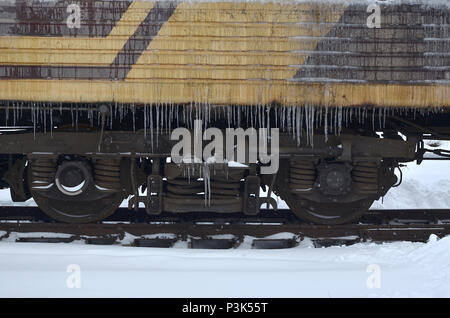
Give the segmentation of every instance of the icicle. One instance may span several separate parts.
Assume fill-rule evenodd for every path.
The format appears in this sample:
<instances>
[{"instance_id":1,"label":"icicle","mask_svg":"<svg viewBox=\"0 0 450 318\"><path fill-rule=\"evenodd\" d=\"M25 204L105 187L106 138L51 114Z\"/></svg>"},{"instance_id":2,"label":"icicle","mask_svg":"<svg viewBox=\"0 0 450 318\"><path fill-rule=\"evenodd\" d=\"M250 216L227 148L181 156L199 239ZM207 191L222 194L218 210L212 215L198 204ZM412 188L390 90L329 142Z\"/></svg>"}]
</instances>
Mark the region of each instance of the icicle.
<instances>
[{"instance_id":1,"label":"icicle","mask_svg":"<svg viewBox=\"0 0 450 318\"><path fill-rule=\"evenodd\" d=\"M338 109L337 107L333 107L335 108L334 111L334 134L337 135L338 135Z\"/></svg>"},{"instance_id":2,"label":"icicle","mask_svg":"<svg viewBox=\"0 0 450 318\"><path fill-rule=\"evenodd\" d=\"M323 122L323 113L324 107L320 107L318 118L317 124L318 126L316 127L317 129L322 126Z\"/></svg>"},{"instance_id":3,"label":"icicle","mask_svg":"<svg viewBox=\"0 0 450 318\"><path fill-rule=\"evenodd\" d=\"M78 118L79 114L78 110L78 106L76 106L76 110L75 115L76 113L75 123L76 129L78 132Z\"/></svg>"},{"instance_id":4,"label":"icicle","mask_svg":"<svg viewBox=\"0 0 450 318\"><path fill-rule=\"evenodd\" d=\"M353 121L353 112L354 108L352 106L350 109L349 119L350 123Z\"/></svg>"},{"instance_id":5,"label":"icicle","mask_svg":"<svg viewBox=\"0 0 450 318\"><path fill-rule=\"evenodd\" d=\"M155 107L151 107L149 110L149 116L150 116L149 120L150 128L149 126L150 134L151 144L152 150L152 154L154 151L154 141L153 136L154 132L153 125L153 108Z\"/></svg>"},{"instance_id":6,"label":"icicle","mask_svg":"<svg viewBox=\"0 0 450 318\"><path fill-rule=\"evenodd\" d=\"M296 123L296 134L297 146L301 145L300 144L301 137L300 134L300 127L302 119L301 116L301 112L299 108L300 107L296 107L297 109L296 114L297 112Z\"/></svg>"},{"instance_id":7,"label":"icicle","mask_svg":"<svg viewBox=\"0 0 450 318\"><path fill-rule=\"evenodd\" d=\"M335 129L334 115L335 107L331 107L330 110L330 131L331 133L335 133L334 129Z\"/></svg>"},{"instance_id":8,"label":"icicle","mask_svg":"<svg viewBox=\"0 0 450 318\"><path fill-rule=\"evenodd\" d=\"M135 112L135 105L133 105L131 106L132 112L132 118L133 128L133 132L137 131L136 130Z\"/></svg>"},{"instance_id":9,"label":"icicle","mask_svg":"<svg viewBox=\"0 0 450 318\"><path fill-rule=\"evenodd\" d=\"M156 106L156 144L158 149L159 145L159 122L160 124L159 115L159 106L160 108L159 102Z\"/></svg>"},{"instance_id":10,"label":"icicle","mask_svg":"<svg viewBox=\"0 0 450 318\"><path fill-rule=\"evenodd\" d=\"M163 118L164 128L167 129L168 129L168 107L167 103L164 103L164 108L163 112L164 116Z\"/></svg>"},{"instance_id":11,"label":"icicle","mask_svg":"<svg viewBox=\"0 0 450 318\"><path fill-rule=\"evenodd\" d=\"M9 105L7 105L7 107L5 109L5 124L6 128L8 126L9 114Z\"/></svg>"},{"instance_id":12,"label":"icicle","mask_svg":"<svg viewBox=\"0 0 450 318\"><path fill-rule=\"evenodd\" d=\"M311 118L312 121L311 126L311 139L310 137L311 142L311 146L314 146L314 131L315 123L314 125L315 116L314 118L315 109L314 105L311 105L311 113L312 111Z\"/></svg>"},{"instance_id":13,"label":"icicle","mask_svg":"<svg viewBox=\"0 0 450 318\"><path fill-rule=\"evenodd\" d=\"M339 106L338 117L338 135L340 135L342 130L342 106Z\"/></svg>"},{"instance_id":14,"label":"icicle","mask_svg":"<svg viewBox=\"0 0 450 318\"><path fill-rule=\"evenodd\" d=\"M311 125L312 122L311 117L312 112L311 110L311 106L307 105L305 107L304 105L305 115L305 123L306 135L306 139L307 145L311 145L311 128L312 130Z\"/></svg>"},{"instance_id":15,"label":"icicle","mask_svg":"<svg viewBox=\"0 0 450 318\"><path fill-rule=\"evenodd\" d=\"M145 103L144 108L144 120L143 118L144 122L143 126L144 130L144 138L145 140L147 133L146 135L147 123L147 106Z\"/></svg>"},{"instance_id":16,"label":"icicle","mask_svg":"<svg viewBox=\"0 0 450 318\"><path fill-rule=\"evenodd\" d=\"M43 119L44 133L46 133L47 124L46 119L46 110L44 105L43 116L44 118Z\"/></svg>"},{"instance_id":17,"label":"icicle","mask_svg":"<svg viewBox=\"0 0 450 318\"><path fill-rule=\"evenodd\" d=\"M324 128L325 142L329 141L328 140L328 106L325 106L325 111L324 124Z\"/></svg>"},{"instance_id":18,"label":"icicle","mask_svg":"<svg viewBox=\"0 0 450 318\"><path fill-rule=\"evenodd\" d=\"M16 126L16 107L14 102L13 105L13 126Z\"/></svg>"},{"instance_id":19,"label":"icicle","mask_svg":"<svg viewBox=\"0 0 450 318\"><path fill-rule=\"evenodd\" d=\"M265 121L264 106L261 104L260 103L259 109L260 117L259 122L260 120L259 124L259 128L263 128L265 125Z\"/></svg>"},{"instance_id":20,"label":"icicle","mask_svg":"<svg viewBox=\"0 0 450 318\"><path fill-rule=\"evenodd\" d=\"M372 108L372 125L374 132L375 130L375 109Z\"/></svg>"},{"instance_id":21,"label":"icicle","mask_svg":"<svg viewBox=\"0 0 450 318\"><path fill-rule=\"evenodd\" d=\"M204 188L205 206L210 206L211 202L211 190L210 175L210 171L209 164L205 162L203 165L203 174Z\"/></svg>"},{"instance_id":22,"label":"icicle","mask_svg":"<svg viewBox=\"0 0 450 318\"><path fill-rule=\"evenodd\" d=\"M382 126L382 116L381 109L382 108L378 107L378 116L379 126L380 130Z\"/></svg>"},{"instance_id":23,"label":"icicle","mask_svg":"<svg viewBox=\"0 0 450 318\"><path fill-rule=\"evenodd\" d=\"M33 102L32 109L32 113L33 129L33 136L35 140L36 137L36 112L35 105Z\"/></svg>"},{"instance_id":24,"label":"icicle","mask_svg":"<svg viewBox=\"0 0 450 318\"><path fill-rule=\"evenodd\" d=\"M280 124L279 126L278 110L278 107L276 107L274 108L275 122L275 127L278 128L279 128Z\"/></svg>"},{"instance_id":25,"label":"icicle","mask_svg":"<svg viewBox=\"0 0 450 318\"><path fill-rule=\"evenodd\" d=\"M240 108L239 107L237 114L237 127L240 127L241 125L241 113L242 109Z\"/></svg>"},{"instance_id":26,"label":"icicle","mask_svg":"<svg viewBox=\"0 0 450 318\"><path fill-rule=\"evenodd\" d=\"M51 107L50 109L50 132L52 138L53 136L53 111Z\"/></svg>"},{"instance_id":27,"label":"icicle","mask_svg":"<svg viewBox=\"0 0 450 318\"><path fill-rule=\"evenodd\" d=\"M191 101L190 106L189 112L190 112L188 120L189 124L189 128L190 130L193 126L193 121L192 123L193 117L192 115L193 111L193 104Z\"/></svg>"},{"instance_id":28,"label":"icicle","mask_svg":"<svg viewBox=\"0 0 450 318\"><path fill-rule=\"evenodd\" d=\"M169 124L168 126L169 134L170 136L172 122L173 110L173 104L171 103L169 107L169 117L168 124Z\"/></svg>"},{"instance_id":29,"label":"icicle","mask_svg":"<svg viewBox=\"0 0 450 318\"><path fill-rule=\"evenodd\" d=\"M288 133L291 129L291 113L292 109L290 109L294 106L290 106L289 108L286 108L286 130Z\"/></svg>"}]
</instances>

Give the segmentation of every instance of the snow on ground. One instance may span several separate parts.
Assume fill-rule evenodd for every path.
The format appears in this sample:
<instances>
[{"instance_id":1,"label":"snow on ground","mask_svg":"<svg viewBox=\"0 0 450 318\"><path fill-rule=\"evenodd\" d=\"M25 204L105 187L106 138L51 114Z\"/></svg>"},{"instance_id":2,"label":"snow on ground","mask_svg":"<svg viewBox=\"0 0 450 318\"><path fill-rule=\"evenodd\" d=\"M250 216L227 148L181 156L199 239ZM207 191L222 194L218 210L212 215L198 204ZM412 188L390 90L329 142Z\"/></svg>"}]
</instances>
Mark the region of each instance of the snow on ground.
<instances>
[{"instance_id":1,"label":"snow on ground","mask_svg":"<svg viewBox=\"0 0 450 318\"><path fill-rule=\"evenodd\" d=\"M418 165L414 162L408 164L402 169L403 173L403 182L399 187L390 189L384 198L375 202L371 209L403 209L426 208L450 208L450 162L442 161L425 161Z\"/></svg>"},{"instance_id":2,"label":"snow on ground","mask_svg":"<svg viewBox=\"0 0 450 318\"><path fill-rule=\"evenodd\" d=\"M282 250L252 250L246 246L231 250L195 250L182 248L163 249L114 246L92 246L79 243L63 244L47 244L0 242L0 297L201 297L450 297L450 237L438 240L432 237L428 243L401 242L380 244L362 243L344 247L313 248L311 242L305 241L295 248Z\"/></svg>"},{"instance_id":3,"label":"snow on ground","mask_svg":"<svg viewBox=\"0 0 450 318\"><path fill-rule=\"evenodd\" d=\"M254 250L250 248L250 238L237 249L225 250L195 250L186 248L186 242L179 242L171 249L144 248L120 246L95 246L77 242L67 244L15 243L13 237L0 241L0 297L322 297L450 297L450 236L439 240L432 236L429 243L400 242L379 244L371 243L361 243L350 246L319 248L314 248L310 240L305 240L298 247L282 250ZM450 165L444 162L430 161L418 166L410 164L404 170L404 180L401 186L390 191L382 201L376 202L372 208L450 208ZM7 192L0 193L0 201L8 201ZM34 204L30 199L26 204Z\"/></svg>"}]
</instances>

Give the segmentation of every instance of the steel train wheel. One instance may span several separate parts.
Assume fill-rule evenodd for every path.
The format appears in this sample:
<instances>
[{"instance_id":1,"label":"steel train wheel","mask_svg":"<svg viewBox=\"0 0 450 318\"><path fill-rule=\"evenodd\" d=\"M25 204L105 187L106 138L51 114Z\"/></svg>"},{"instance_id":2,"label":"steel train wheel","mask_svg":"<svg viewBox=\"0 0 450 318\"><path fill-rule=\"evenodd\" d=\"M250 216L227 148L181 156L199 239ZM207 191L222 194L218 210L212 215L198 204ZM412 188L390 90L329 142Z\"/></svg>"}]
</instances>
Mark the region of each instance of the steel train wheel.
<instances>
[{"instance_id":1,"label":"steel train wheel","mask_svg":"<svg viewBox=\"0 0 450 318\"><path fill-rule=\"evenodd\" d=\"M34 159L30 161L30 169L28 169L28 185L32 196L39 208L50 217L58 221L68 223L85 223L101 221L113 213L119 206L124 198L122 192L115 189L107 189L97 185L99 183L95 181L97 172L103 170L94 169L95 173L92 175L92 170L88 164L82 161L68 161L61 163L57 163L56 159ZM115 186L112 177L109 176L111 184Z\"/></svg>"},{"instance_id":2,"label":"steel train wheel","mask_svg":"<svg viewBox=\"0 0 450 318\"><path fill-rule=\"evenodd\" d=\"M346 202L339 201L339 197L337 197L335 202L330 202L326 200L319 202L310 200L306 194L316 191L319 196L323 194L315 188L316 172L315 166L311 163L306 161L302 161L295 164L287 162L280 164L281 168L277 176L277 181L275 187L275 193L279 195L287 204L294 214L296 214L299 218L312 223L329 225L349 223L358 219L368 210L374 201L374 196L366 195L357 200ZM344 181L343 185L347 186Z\"/></svg>"},{"instance_id":3,"label":"steel train wheel","mask_svg":"<svg viewBox=\"0 0 450 318\"><path fill-rule=\"evenodd\" d=\"M283 198L294 213L300 218L306 221L318 224L331 225L350 223L360 218L371 206L374 200L372 199L363 199L358 201L346 203L338 202L340 203L319 203L299 198L294 195L289 195Z\"/></svg>"},{"instance_id":4,"label":"steel train wheel","mask_svg":"<svg viewBox=\"0 0 450 318\"><path fill-rule=\"evenodd\" d=\"M85 201L75 200L67 200L63 199L59 200L53 199L39 193L32 191L32 196L39 208L50 217L58 221L68 223L88 223L101 221L111 215L119 206L123 200L122 196L112 195L101 199ZM56 191L53 188L52 191Z\"/></svg>"}]
</instances>

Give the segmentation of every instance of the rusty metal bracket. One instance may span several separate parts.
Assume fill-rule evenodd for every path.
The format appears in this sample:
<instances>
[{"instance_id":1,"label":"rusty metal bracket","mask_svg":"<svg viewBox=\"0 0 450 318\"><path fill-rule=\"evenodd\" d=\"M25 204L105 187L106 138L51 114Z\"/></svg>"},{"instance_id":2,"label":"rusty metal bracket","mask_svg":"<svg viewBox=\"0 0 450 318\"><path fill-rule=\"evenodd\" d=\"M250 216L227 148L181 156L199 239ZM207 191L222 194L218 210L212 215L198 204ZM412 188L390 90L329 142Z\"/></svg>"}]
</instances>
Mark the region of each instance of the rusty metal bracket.
<instances>
[{"instance_id":1,"label":"rusty metal bracket","mask_svg":"<svg viewBox=\"0 0 450 318\"><path fill-rule=\"evenodd\" d=\"M25 167L27 159L23 158L17 160L12 164L2 178L10 185L11 198L13 202L25 202L31 197L24 181L25 175Z\"/></svg>"},{"instance_id":2,"label":"rusty metal bracket","mask_svg":"<svg viewBox=\"0 0 450 318\"><path fill-rule=\"evenodd\" d=\"M260 188L261 182L259 176L247 176L245 181L244 194L244 199L243 212L247 215L255 215L259 213L260 207Z\"/></svg>"},{"instance_id":3,"label":"rusty metal bracket","mask_svg":"<svg viewBox=\"0 0 450 318\"><path fill-rule=\"evenodd\" d=\"M260 203L262 204L266 203L266 209L270 208L269 207L269 206L273 206L272 207L274 211L278 211L278 207L277 202L275 199L270 196L266 196L268 197L260 197Z\"/></svg>"},{"instance_id":4,"label":"rusty metal bracket","mask_svg":"<svg viewBox=\"0 0 450 318\"><path fill-rule=\"evenodd\" d=\"M341 147L342 145L342 153L338 158L339 160L346 161L352 161L352 140L350 139L343 139L342 142Z\"/></svg>"},{"instance_id":5,"label":"rusty metal bracket","mask_svg":"<svg viewBox=\"0 0 450 318\"><path fill-rule=\"evenodd\" d=\"M154 159L152 166L152 174L147 177L147 195L143 196L139 195L134 179L134 164L131 165L132 167L131 173L133 181L133 188L136 189L133 197L129 200L128 204L128 208L137 210L140 202L144 203L145 207L147 213L151 215L157 215L161 213L163 209L163 179L160 173L161 167L161 163L159 159Z\"/></svg>"},{"instance_id":6,"label":"rusty metal bracket","mask_svg":"<svg viewBox=\"0 0 450 318\"><path fill-rule=\"evenodd\" d=\"M159 175L149 175L147 179L147 196L145 202L145 206L147 214L156 215L162 213L163 201L163 178Z\"/></svg>"}]
</instances>

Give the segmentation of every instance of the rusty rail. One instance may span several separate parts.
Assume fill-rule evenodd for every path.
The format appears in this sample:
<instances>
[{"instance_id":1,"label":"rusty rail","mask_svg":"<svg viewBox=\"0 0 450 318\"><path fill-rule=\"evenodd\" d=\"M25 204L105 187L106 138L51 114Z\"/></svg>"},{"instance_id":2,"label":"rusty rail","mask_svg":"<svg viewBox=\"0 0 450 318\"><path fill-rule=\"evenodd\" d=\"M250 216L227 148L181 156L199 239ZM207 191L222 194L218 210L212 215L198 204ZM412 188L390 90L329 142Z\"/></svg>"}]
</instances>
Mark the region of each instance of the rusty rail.
<instances>
[{"instance_id":1,"label":"rusty rail","mask_svg":"<svg viewBox=\"0 0 450 318\"><path fill-rule=\"evenodd\" d=\"M358 223L331 226L307 224L300 221L288 210L281 210L277 212L270 210L262 210L258 216L247 216L239 214L196 213L179 215L164 213L158 216L148 216L144 210L132 211L121 209L102 223L86 224L67 224L51 222L36 207L0 207L0 214L0 238L9 238L12 232L17 234L17 241L36 242L69 242L75 240L84 240L88 243L99 244L107 244L122 243L127 234L133 235L135 239L132 245L145 246L142 240L149 237L157 238L166 243L168 234L171 241L188 241L191 246L199 245L197 240L203 240L207 246L214 246L218 236L228 235L232 243L224 245L222 241L220 246L237 246L246 235L254 238L253 244L256 249L259 245L277 246L274 241L266 238L279 233L292 233L292 238L288 240L275 240L282 247L294 246L306 237L310 238L318 245L350 244L363 241L385 242L392 241L411 241L426 242L431 234L443 237L450 234L450 209L428 210L370 210ZM59 238L54 233L65 234ZM25 237L21 237L21 233L28 233ZM53 235L42 235L42 233L53 233ZM39 233L34 238L31 233Z\"/></svg>"}]
</instances>

